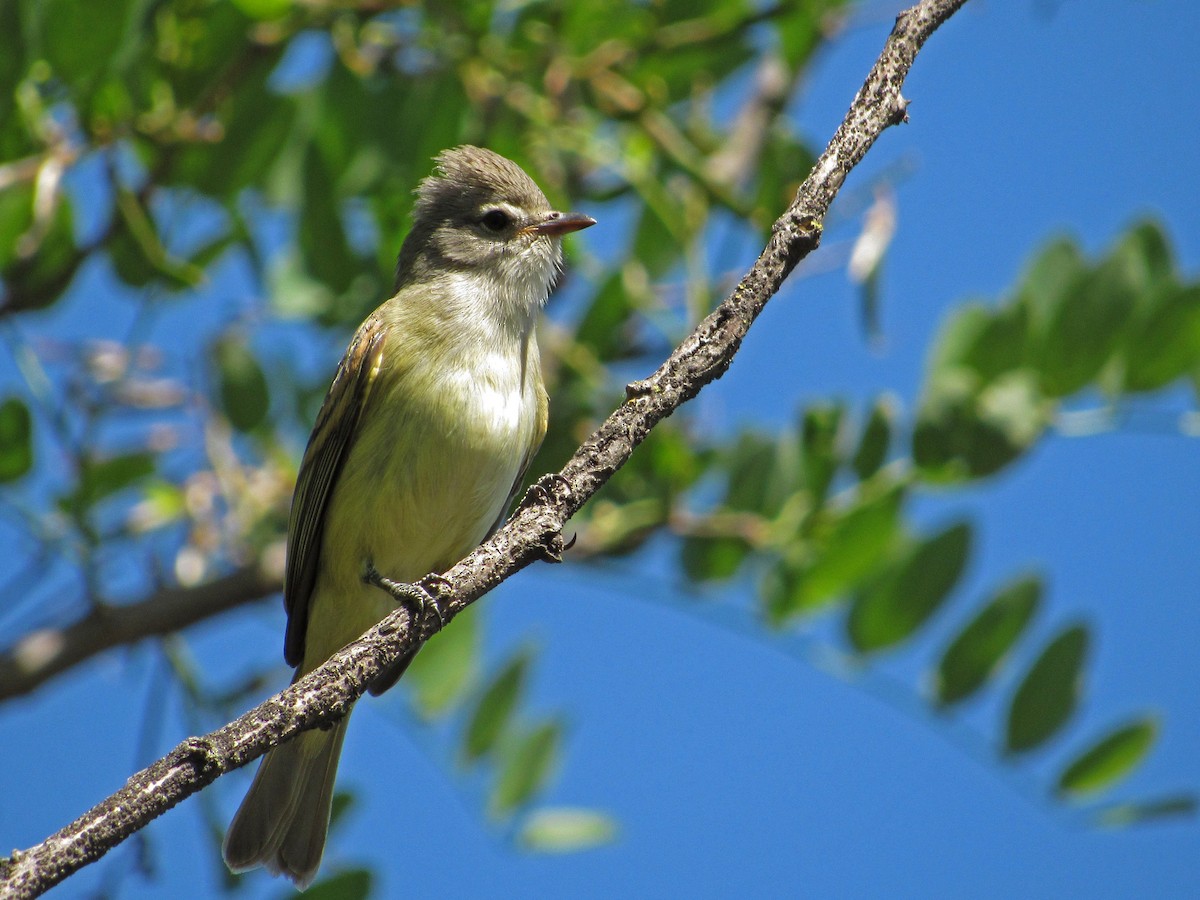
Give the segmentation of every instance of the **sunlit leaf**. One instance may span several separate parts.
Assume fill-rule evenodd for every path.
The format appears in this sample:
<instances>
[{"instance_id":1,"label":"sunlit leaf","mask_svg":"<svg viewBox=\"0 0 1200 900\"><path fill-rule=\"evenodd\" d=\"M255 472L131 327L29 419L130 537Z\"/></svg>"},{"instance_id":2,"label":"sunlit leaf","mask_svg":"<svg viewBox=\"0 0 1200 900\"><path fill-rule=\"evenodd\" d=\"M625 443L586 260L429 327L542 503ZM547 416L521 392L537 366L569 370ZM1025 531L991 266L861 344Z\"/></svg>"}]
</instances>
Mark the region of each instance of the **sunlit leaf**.
<instances>
[{"instance_id":1,"label":"sunlit leaf","mask_svg":"<svg viewBox=\"0 0 1200 900\"><path fill-rule=\"evenodd\" d=\"M235 6L252 18L262 20L269 20L281 17L291 9L294 0L232 0Z\"/></svg>"},{"instance_id":2,"label":"sunlit leaf","mask_svg":"<svg viewBox=\"0 0 1200 900\"><path fill-rule=\"evenodd\" d=\"M1153 719L1143 718L1116 729L1095 743L1071 762L1059 776L1057 788L1060 793L1076 795L1090 794L1107 789L1127 776L1135 769L1152 747L1157 735L1157 723Z\"/></svg>"},{"instance_id":3,"label":"sunlit leaf","mask_svg":"<svg viewBox=\"0 0 1200 900\"><path fill-rule=\"evenodd\" d=\"M1189 372L1200 369L1200 284L1180 289L1168 284L1162 286L1146 300L1123 348L1123 387L1127 392L1157 390Z\"/></svg>"},{"instance_id":4,"label":"sunlit leaf","mask_svg":"<svg viewBox=\"0 0 1200 900\"><path fill-rule=\"evenodd\" d=\"M581 851L611 843L617 835L617 823L612 817L594 810L569 808L544 808L533 811L522 823L518 835L518 842L528 850L545 853L564 853Z\"/></svg>"},{"instance_id":5,"label":"sunlit leaf","mask_svg":"<svg viewBox=\"0 0 1200 900\"><path fill-rule=\"evenodd\" d=\"M905 495L904 488L898 486L862 497L846 509L824 511L808 539L811 545L807 560L801 563L782 563L772 577L764 579L763 590L772 621L779 622L793 615L801 615L818 610L839 598L844 598L873 571L883 565L890 549L899 538L899 511Z\"/></svg>"},{"instance_id":6,"label":"sunlit leaf","mask_svg":"<svg viewBox=\"0 0 1200 900\"><path fill-rule=\"evenodd\" d=\"M992 475L1019 458L1042 434L1048 421L1050 408L1038 392L1035 377L1025 369L1009 372L986 384L974 373L962 367L940 371L925 391L913 437L913 458L925 479L935 482L950 482Z\"/></svg>"}]
</instances>

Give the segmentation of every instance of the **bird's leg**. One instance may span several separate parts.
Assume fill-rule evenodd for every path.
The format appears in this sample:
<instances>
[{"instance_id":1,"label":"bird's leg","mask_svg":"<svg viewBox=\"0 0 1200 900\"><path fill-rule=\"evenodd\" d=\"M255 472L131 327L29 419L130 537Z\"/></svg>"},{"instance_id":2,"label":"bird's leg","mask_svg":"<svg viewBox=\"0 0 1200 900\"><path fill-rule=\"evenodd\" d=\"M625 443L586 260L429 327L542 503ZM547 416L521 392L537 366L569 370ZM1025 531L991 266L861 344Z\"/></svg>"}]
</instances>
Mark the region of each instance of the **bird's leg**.
<instances>
[{"instance_id":1,"label":"bird's leg","mask_svg":"<svg viewBox=\"0 0 1200 900\"><path fill-rule=\"evenodd\" d=\"M382 576L369 560L364 567L363 582L379 588L390 594L396 602L405 605L414 619L414 623L423 628L431 614L436 617L438 623L437 630L441 630L445 623L444 617L435 596L422 585L397 582Z\"/></svg>"}]
</instances>

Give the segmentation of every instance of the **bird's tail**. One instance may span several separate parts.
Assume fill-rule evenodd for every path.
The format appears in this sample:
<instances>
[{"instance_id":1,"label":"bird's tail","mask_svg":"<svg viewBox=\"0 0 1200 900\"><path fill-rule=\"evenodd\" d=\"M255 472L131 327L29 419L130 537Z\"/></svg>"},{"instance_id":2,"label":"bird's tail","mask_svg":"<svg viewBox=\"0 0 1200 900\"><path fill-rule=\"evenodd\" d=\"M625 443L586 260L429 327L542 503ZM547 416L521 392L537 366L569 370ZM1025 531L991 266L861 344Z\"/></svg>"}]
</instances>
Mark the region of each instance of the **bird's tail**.
<instances>
[{"instance_id":1,"label":"bird's tail","mask_svg":"<svg viewBox=\"0 0 1200 900\"><path fill-rule=\"evenodd\" d=\"M242 872L262 866L273 874L286 876L302 890L309 885L318 871L324 848L338 763L349 714L327 730L316 729L304 732L264 756L250 788L228 829L223 846L224 861L233 872Z\"/></svg>"}]
</instances>

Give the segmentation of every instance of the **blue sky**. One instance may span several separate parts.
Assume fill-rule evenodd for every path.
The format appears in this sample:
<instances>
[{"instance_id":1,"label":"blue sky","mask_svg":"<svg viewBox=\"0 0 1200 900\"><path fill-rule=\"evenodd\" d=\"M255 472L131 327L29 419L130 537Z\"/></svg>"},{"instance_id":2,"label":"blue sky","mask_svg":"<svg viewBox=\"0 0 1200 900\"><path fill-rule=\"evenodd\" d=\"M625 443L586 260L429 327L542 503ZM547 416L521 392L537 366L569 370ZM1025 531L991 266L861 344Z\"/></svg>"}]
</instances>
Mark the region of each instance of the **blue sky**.
<instances>
[{"instance_id":1,"label":"blue sky","mask_svg":"<svg viewBox=\"0 0 1200 900\"><path fill-rule=\"evenodd\" d=\"M380 869L380 896L610 896L1063 897L1185 896L1200 892L1196 822L1176 822L1119 833L1084 829L1040 798L1049 771L1095 734L1148 707L1163 715L1161 742L1120 796L1142 797L1200 785L1200 577L1193 562L1200 531L1200 444L1168 430L1141 428L1083 438L1050 437L1017 466L975 490L922 496L917 517L932 524L967 514L980 528L963 598L974 598L1019 569L1036 565L1049 576L1049 599L1026 658L1062 625L1082 617L1097 634L1081 716L1065 738L1014 773L985 761L871 689L827 675L770 642L721 625L733 597L694 613L651 553L645 580L626 570L580 580L565 567L535 567L484 600L492 650L498 654L533 636L541 649L530 702L534 713L565 709L570 723L565 764L546 801L606 809L621 822L621 839L610 848L564 857L523 856L480 822L480 792L447 776L421 733L407 726L400 695L364 704L347 739L341 779L361 800L325 857L327 872L365 861ZM911 122L886 134L846 188L866 191L872 176L902 161L912 173L898 185L899 228L883 281L885 348L875 352L861 339L854 293L839 272L792 278L756 325L729 374L698 401L717 425L788 423L804 400L839 395L858 401L891 390L911 409L929 340L948 310L969 296L996 297L1012 285L1035 247L1063 231L1098 253L1140 216L1163 221L1184 273L1200 275L1200 128L1196 6L1187 0L1026 0L1010 3L976 0L929 41L908 83ZM72 819L149 759L133 759L151 657L137 653L97 661L24 702L1 709L0 836L10 846L27 846ZM820 60L794 111L796 125L818 146L831 134L883 42L897 4L874 3ZM205 896L216 882L195 798L152 825L161 882L128 884L128 896ZM278 643L283 621L272 605L190 634L195 654L209 666L237 666ZM961 600L934 623L931 637L882 662L887 675L914 683L970 605ZM191 730L173 700L155 747L163 752ZM224 815L232 813L249 776L233 776L212 788ZM998 734L999 708L987 701L965 718L987 736ZM60 895L78 896L104 879L106 861L71 880ZM286 896L286 886L259 877L244 896ZM1193 401L1180 393L1149 405L1176 410ZM821 253L838 253L847 229L831 232ZM580 237L603 248L604 222Z\"/></svg>"}]
</instances>

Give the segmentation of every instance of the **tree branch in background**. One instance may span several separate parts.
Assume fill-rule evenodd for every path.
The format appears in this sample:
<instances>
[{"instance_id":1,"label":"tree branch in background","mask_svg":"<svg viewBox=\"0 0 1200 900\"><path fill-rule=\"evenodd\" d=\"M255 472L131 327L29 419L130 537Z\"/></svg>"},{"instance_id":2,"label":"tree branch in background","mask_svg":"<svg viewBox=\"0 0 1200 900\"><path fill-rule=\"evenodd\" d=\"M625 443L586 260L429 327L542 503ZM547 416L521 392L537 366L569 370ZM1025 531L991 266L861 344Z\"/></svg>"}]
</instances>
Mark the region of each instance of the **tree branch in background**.
<instances>
[{"instance_id":1,"label":"tree branch in background","mask_svg":"<svg viewBox=\"0 0 1200 900\"><path fill-rule=\"evenodd\" d=\"M88 615L65 627L40 629L22 637L16 644L0 655L0 702L30 693L47 680L109 649L178 631L219 613L261 599L282 589L282 572L266 572L261 566L249 566L195 587L175 587L163 590L141 601L126 605L94 607Z\"/></svg>"},{"instance_id":2,"label":"tree branch in background","mask_svg":"<svg viewBox=\"0 0 1200 900\"><path fill-rule=\"evenodd\" d=\"M906 102L899 91L921 45L965 0L925 0L900 15L879 57L838 130L786 212L777 220L767 246L731 295L681 344L651 377L628 387L628 398L579 449L559 474L544 478L528 495L506 527L442 576L428 579L421 586L446 621L519 569L538 559L557 559L562 548L561 530L569 518L621 467L654 426L727 370L750 325L798 262L819 245L824 216L846 177L886 127L904 122ZM245 765L299 732L342 717L376 677L393 661L418 646L423 628L403 606L297 683L214 733L184 741L163 759L132 777L125 787L39 845L0 861L0 897L35 897L102 855L159 815L229 771Z\"/></svg>"}]
</instances>

